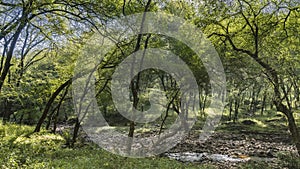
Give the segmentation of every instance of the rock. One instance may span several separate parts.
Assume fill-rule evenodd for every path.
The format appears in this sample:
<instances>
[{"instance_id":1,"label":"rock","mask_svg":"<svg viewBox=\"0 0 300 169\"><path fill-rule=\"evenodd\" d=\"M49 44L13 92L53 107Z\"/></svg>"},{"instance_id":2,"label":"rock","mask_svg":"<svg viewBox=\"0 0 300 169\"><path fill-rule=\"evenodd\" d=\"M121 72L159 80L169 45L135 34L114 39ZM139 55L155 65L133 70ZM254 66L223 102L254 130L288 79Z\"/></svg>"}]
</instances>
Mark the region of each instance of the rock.
<instances>
[{"instance_id":1,"label":"rock","mask_svg":"<svg viewBox=\"0 0 300 169\"><path fill-rule=\"evenodd\" d=\"M244 120L243 119L242 124L247 125L255 125L257 123L251 120Z\"/></svg>"}]
</instances>

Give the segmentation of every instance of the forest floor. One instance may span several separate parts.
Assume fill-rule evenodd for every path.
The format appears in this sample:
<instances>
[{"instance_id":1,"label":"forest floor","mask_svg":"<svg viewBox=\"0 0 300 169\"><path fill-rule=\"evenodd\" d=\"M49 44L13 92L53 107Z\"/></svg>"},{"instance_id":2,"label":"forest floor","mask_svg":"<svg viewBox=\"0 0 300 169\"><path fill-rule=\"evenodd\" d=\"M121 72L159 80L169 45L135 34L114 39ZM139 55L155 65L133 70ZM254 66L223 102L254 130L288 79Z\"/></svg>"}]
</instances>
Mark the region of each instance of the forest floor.
<instances>
[{"instance_id":1,"label":"forest floor","mask_svg":"<svg viewBox=\"0 0 300 169\"><path fill-rule=\"evenodd\" d=\"M224 169L239 168L295 168L300 168L300 159L297 155L296 147L292 144L292 140L288 128L286 119L282 116L277 114L269 117L257 117L250 119L241 119L235 123L231 122L223 122L209 138L204 142L199 139L199 133L201 133L201 125L195 126L191 131L189 136L174 148L169 151L165 156L184 162L188 162L206 164L211 164L216 167ZM286 154L290 154L289 158ZM297 119L297 120L299 124L299 119Z\"/></svg>"},{"instance_id":2,"label":"forest floor","mask_svg":"<svg viewBox=\"0 0 300 169\"><path fill-rule=\"evenodd\" d=\"M258 131L254 131L252 126L229 123L223 125L207 140L204 143L199 140L199 135L196 130L192 130L191 135L166 154L169 156L175 153L180 153L174 158L183 162L187 162L212 164L218 168L226 169L227 168L241 168L241 166L258 164L267 168L283 168L282 162L280 161L281 153L289 153L296 154L296 149L294 145L292 145L292 141L286 127L285 126L274 128L276 130L265 129ZM222 157L216 158L206 158L210 155L219 155ZM200 158L196 158L192 156L199 156L205 154Z\"/></svg>"},{"instance_id":3,"label":"forest floor","mask_svg":"<svg viewBox=\"0 0 300 169\"><path fill-rule=\"evenodd\" d=\"M154 168L161 169L210 168L216 168L229 169L233 168L246 169L268 169L280 168L296 169L300 168L300 157L295 155L296 151L292 143L285 121L277 121L281 118L273 119L255 120L255 124L244 124L242 120L234 123L223 122L216 130L209 139L204 142L198 139L201 132L201 125L195 125L188 136L179 144L168 152L160 156L145 158L129 158L118 156L103 150L103 149L87 140L86 134L82 131L75 147L71 148L66 146L66 139L72 137L67 133L71 126L59 126L65 129L57 134L53 134L45 130L39 133L32 133L34 126L19 125L13 124L0 125L0 168L81 168L105 168L109 169L118 168L122 168L126 169L137 168L151 169Z\"/></svg>"},{"instance_id":4,"label":"forest floor","mask_svg":"<svg viewBox=\"0 0 300 169\"><path fill-rule=\"evenodd\" d=\"M199 137L202 131L202 127L203 123L196 123L187 137L176 146L161 156L176 160L184 164L190 164L198 166L206 165L215 168L225 169L238 168L266 168L279 169L283 168L300 169L300 159L297 155L296 147L293 144L288 129L286 119L282 116L274 115L267 117L257 117L250 119L239 119L236 123L223 121L217 128L215 132L205 141L200 140ZM145 133L137 131L136 135L142 134L145 137L155 135L158 130L151 130ZM127 126L122 130L125 134L127 131Z\"/></svg>"}]
</instances>

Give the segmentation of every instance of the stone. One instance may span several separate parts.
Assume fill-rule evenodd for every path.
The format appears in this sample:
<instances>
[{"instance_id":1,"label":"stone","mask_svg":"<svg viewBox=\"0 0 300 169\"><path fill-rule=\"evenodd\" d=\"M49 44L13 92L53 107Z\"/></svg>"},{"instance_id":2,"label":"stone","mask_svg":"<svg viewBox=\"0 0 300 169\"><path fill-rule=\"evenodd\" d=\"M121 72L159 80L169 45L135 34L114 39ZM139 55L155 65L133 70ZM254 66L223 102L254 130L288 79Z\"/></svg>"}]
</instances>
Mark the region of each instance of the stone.
<instances>
[{"instance_id":1,"label":"stone","mask_svg":"<svg viewBox=\"0 0 300 169\"><path fill-rule=\"evenodd\" d=\"M251 120L244 120L243 119L242 124L247 125L255 125L257 123Z\"/></svg>"}]
</instances>

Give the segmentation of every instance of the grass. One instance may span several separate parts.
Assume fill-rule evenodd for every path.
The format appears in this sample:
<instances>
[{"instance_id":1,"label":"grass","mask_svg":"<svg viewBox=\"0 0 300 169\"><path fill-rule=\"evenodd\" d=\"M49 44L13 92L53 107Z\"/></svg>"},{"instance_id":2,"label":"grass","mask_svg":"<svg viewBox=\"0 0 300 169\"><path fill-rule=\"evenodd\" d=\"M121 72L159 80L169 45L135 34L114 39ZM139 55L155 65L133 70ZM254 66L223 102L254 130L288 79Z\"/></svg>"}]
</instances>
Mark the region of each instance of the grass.
<instances>
[{"instance_id":1,"label":"grass","mask_svg":"<svg viewBox=\"0 0 300 169\"><path fill-rule=\"evenodd\" d=\"M217 129L218 130L224 132L229 132L238 133L241 131L257 132L268 133L272 132L275 133L280 133L288 131L288 123L284 115L274 110L269 110L265 112L263 116L262 117L258 111L254 116L250 117L246 115L244 114L246 113L240 113L238 119L235 123L227 121L229 113L226 110L223 115L223 120L222 118L221 123ZM250 120L254 122L256 123L253 125L245 125L241 123L245 120ZM294 115L296 122L299 126L300 120L299 116ZM297 114L297 112L294 113Z\"/></svg>"},{"instance_id":2,"label":"grass","mask_svg":"<svg viewBox=\"0 0 300 169\"><path fill-rule=\"evenodd\" d=\"M215 167L203 164L193 164L183 163L166 158L156 157L143 158L137 159L131 158L127 158L112 154L103 150L95 145L87 145L71 149L69 148L62 148L65 141L63 137L59 135L52 134L46 131L32 134L33 127L29 126L10 124L4 125L0 124L0 168L6 169L21 168L53 168L92 169L94 168L113 169L117 168L124 169L140 168L149 169L155 168L162 169L206 168L213 168Z\"/></svg>"},{"instance_id":3,"label":"grass","mask_svg":"<svg viewBox=\"0 0 300 169\"><path fill-rule=\"evenodd\" d=\"M282 167L283 167L291 169L299 169L300 167L300 157L295 154L288 152L290 153L282 153L278 154L279 158L282 162L281 165L282 163Z\"/></svg>"},{"instance_id":4,"label":"grass","mask_svg":"<svg viewBox=\"0 0 300 169\"><path fill-rule=\"evenodd\" d=\"M240 165L238 168L241 169L273 169L273 167L269 166L267 162L257 162L251 161Z\"/></svg>"}]
</instances>

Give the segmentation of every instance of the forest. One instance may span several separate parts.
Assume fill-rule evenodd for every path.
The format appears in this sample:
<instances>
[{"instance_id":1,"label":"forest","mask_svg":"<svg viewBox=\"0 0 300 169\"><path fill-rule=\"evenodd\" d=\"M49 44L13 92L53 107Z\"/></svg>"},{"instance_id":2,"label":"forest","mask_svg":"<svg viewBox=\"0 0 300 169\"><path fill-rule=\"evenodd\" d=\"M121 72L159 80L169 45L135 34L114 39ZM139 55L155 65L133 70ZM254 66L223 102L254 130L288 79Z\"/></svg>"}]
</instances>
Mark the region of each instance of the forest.
<instances>
[{"instance_id":1,"label":"forest","mask_svg":"<svg viewBox=\"0 0 300 169\"><path fill-rule=\"evenodd\" d=\"M294 0L71 0L0 0L0 167L4 169L17 168L150 168L166 169L181 168L233 168L246 169L277 168L300 169L300 1Z\"/></svg>"}]
</instances>

